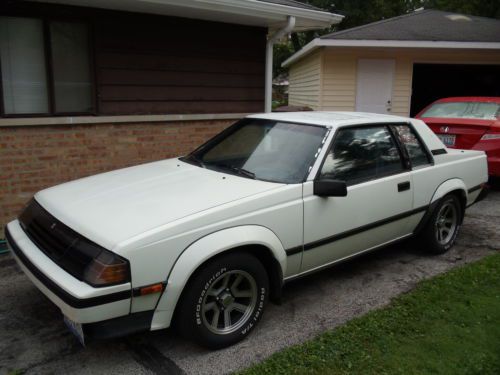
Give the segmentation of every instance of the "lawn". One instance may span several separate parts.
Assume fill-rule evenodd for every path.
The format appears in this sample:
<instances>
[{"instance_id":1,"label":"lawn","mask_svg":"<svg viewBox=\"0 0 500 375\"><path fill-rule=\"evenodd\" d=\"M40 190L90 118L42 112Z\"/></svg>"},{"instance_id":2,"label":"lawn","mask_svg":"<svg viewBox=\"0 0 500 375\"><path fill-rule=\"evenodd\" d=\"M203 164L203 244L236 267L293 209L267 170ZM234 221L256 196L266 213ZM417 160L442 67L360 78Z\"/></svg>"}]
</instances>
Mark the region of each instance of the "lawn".
<instances>
[{"instance_id":1,"label":"lawn","mask_svg":"<svg viewBox=\"0 0 500 375\"><path fill-rule=\"evenodd\" d=\"M443 275L422 282L411 292L398 297L387 307L367 314L301 345L295 346L278 353L261 363L244 371L243 374L384 374L500 374L500 254L495 254L473 264L455 269Z\"/></svg>"}]
</instances>

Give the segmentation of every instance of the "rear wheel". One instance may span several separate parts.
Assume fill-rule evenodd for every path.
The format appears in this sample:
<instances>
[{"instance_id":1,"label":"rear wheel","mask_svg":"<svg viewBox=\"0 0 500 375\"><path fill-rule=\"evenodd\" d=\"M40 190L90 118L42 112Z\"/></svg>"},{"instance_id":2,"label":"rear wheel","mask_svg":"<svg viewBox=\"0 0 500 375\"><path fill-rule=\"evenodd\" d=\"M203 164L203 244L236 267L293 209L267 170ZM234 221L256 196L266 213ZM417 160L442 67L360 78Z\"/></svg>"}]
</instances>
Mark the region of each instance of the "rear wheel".
<instances>
[{"instance_id":1,"label":"rear wheel","mask_svg":"<svg viewBox=\"0 0 500 375\"><path fill-rule=\"evenodd\" d=\"M423 231L422 236L423 243L427 251L434 254L441 254L449 250L453 245L458 234L462 217L462 211L460 203L458 199L455 195L446 195L436 208L425 228Z\"/></svg>"},{"instance_id":2,"label":"rear wheel","mask_svg":"<svg viewBox=\"0 0 500 375\"><path fill-rule=\"evenodd\" d=\"M178 314L178 321L181 334L203 346L215 349L231 345L245 338L254 328L262 316L268 297L269 282L266 270L257 258L250 254L242 252L236 252L220 256L206 263L194 276L190 281L180 303Z\"/></svg>"}]
</instances>

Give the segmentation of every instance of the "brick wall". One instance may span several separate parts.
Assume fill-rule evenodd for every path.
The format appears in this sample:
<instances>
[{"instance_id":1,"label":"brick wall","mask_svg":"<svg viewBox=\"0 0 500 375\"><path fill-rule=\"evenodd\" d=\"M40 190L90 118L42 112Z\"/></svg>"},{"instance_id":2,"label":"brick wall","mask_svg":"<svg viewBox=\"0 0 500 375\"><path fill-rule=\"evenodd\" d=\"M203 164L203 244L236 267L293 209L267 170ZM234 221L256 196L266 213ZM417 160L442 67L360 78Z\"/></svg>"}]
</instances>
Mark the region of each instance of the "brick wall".
<instances>
[{"instance_id":1,"label":"brick wall","mask_svg":"<svg viewBox=\"0 0 500 375\"><path fill-rule=\"evenodd\" d=\"M185 154L232 123L234 120L220 120L216 121L156 122L147 123L85 125L0 127L0 238L4 238L3 228L8 222L17 217L27 201L39 190L67 181L102 172L124 167Z\"/></svg>"}]
</instances>

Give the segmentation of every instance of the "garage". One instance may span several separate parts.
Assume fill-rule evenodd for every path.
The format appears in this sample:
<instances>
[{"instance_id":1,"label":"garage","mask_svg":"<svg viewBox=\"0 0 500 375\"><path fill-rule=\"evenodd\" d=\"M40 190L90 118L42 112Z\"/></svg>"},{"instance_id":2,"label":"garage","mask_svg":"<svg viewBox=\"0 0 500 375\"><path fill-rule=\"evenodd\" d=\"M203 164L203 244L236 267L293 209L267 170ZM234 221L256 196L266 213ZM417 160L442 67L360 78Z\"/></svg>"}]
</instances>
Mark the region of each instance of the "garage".
<instances>
[{"instance_id":1,"label":"garage","mask_svg":"<svg viewBox=\"0 0 500 375\"><path fill-rule=\"evenodd\" d=\"M474 64L438 64L416 63L413 66L412 90L410 116L414 116L427 105L440 98L456 96L500 96L500 65L490 64L486 65Z\"/></svg>"},{"instance_id":2,"label":"garage","mask_svg":"<svg viewBox=\"0 0 500 375\"><path fill-rule=\"evenodd\" d=\"M371 112L403 116L413 116L434 100L452 96L500 96L500 19L489 18L432 9L421 9L404 15L369 24L324 35L315 39L284 62L284 66L289 66L289 105L304 106L323 111L352 111Z\"/></svg>"}]
</instances>

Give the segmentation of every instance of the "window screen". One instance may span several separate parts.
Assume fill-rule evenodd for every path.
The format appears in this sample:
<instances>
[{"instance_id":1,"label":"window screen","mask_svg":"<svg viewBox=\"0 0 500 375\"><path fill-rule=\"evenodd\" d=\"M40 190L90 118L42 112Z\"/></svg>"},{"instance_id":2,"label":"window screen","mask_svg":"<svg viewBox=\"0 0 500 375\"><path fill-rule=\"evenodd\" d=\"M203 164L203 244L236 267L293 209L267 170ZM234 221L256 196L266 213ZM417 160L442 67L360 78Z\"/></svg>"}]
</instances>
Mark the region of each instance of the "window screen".
<instances>
[{"instance_id":1,"label":"window screen","mask_svg":"<svg viewBox=\"0 0 500 375\"><path fill-rule=\"evenodd\" d=\"M1 92L0 99L4 99L0 109L3 115L46 114L89 113L93 110L92 86L89 49L89 35L87 25L82 23L54 21L32 18L10 17L0 17L0 46Z\"/></svg>"},{"instance_id":2,"label":"window screen","mask_svg":"<svg viewBox=\"0 0 500 375\"><path fill-rule=\"evenodd\" d=\"M88 34L86 25L77 23L57 22L51 22L50 27L53 68L55 103L55 110L60 113L75 112L88 112L92 109L91 92L91 85L89 61Z\"/></svg>"},{"instance_id":3,"label":"window screen","mask_svg":"<svg viewBox=\"0 0 500 375\"><path fill-rule=\"evenodd\" d=\"M49 107L43 35L43 24L41 20L25 18L5 17L0 17L0 57L4 113L11 114L48 113Z\"/></svg>"}]
</instances>

